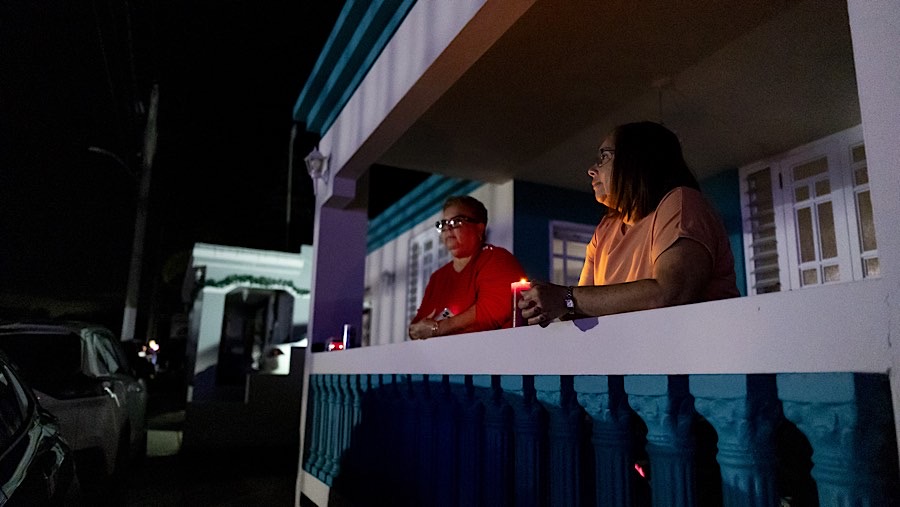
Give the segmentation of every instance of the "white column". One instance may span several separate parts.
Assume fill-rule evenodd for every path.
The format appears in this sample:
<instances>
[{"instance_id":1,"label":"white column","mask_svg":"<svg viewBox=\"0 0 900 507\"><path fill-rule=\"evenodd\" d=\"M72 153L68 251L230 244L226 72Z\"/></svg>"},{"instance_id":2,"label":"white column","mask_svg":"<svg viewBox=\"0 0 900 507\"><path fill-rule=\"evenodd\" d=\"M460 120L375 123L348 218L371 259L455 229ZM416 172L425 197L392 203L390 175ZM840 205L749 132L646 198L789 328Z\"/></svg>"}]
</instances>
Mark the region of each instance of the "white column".
<instances>
[{"instance_id":1,"label":"white column","mask_svg":"<svg viewBox=\"0 0 900 507\"><path fill-rule=\"evenodd\" d=\"M890 336L900 336L900 222L896 221L900 213L900 62L900 8L895 0L848 0L848 11L869 174L882 277L887 283L886 311L892 312ZM891 386L894 412L895 429L900 442L900 347L894 346L892 350Z\"/></svg>"}]
</instances>

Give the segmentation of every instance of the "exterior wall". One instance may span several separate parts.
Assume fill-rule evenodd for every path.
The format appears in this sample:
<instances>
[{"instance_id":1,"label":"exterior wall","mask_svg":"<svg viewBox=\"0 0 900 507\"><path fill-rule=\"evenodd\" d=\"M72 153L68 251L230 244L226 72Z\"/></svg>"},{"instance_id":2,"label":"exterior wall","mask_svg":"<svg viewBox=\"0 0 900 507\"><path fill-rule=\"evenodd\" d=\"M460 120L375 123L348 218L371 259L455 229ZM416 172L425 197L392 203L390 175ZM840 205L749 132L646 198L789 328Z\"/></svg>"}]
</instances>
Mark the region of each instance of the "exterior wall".
<instances>
[{"instance_id":1,"label":"exterior wall","mask_svg":"<svg viewBox=\"0 0 900 507\"><path fill-rule=\"evenodd\" d=\"M441 212L437 211L424 220L414 225L391 241L376 249L367 256L365 283L371 299L371 332L370 345L378 345L406 341L408 322L406 317L408 282L408 256L410 239L423 232L433 230L433 223L440 218ZM513 229L513 181L500 184L485 184L468 194L483 202L488 211L489 221L487 235L488 242L514 252Z\"/></svg>"},{"instance_id":2,"label":"exterior wall","mask_svg":"<svg viewBox=\"0 0 900 507\"><path fill-rule=\"evenodd\" d=\"M706 197L718 211L727 232L735 262L736 279L738 288L742 296L747 296L742 223L741 215L738 174L736 169L731 169L721 172L714 176L700 181L701 189Z\"/></svg>"},{"instance_id":3,"label":"exterior wall","mask_svg":"<svg viewBox=\"0 0 900 507\"><path fill-rule=\"evenodd\" d=\"M550 254L549 223L552 219L595 226L603 215L603 209L593 198L589 192L581 192L518 181L515 184L515 246L517 255L530 279L543 280L550 280L549 264Z\"/></svg>"}]
</instances>

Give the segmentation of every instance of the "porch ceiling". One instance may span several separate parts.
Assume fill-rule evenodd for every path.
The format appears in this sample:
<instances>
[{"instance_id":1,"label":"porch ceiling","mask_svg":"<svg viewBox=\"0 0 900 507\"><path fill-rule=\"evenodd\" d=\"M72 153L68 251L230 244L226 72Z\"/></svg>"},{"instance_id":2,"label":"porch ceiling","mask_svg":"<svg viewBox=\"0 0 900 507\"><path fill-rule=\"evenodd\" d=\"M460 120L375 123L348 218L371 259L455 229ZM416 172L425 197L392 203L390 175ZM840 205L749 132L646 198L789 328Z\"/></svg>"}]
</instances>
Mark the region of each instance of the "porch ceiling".
<instances>
[{"instance_id":1,"label":"porch ceiling","mask_svg":"<svg viewBox=\"0 0 900 507\"><path fill-rule=\"evenodd\" d=\"M712 2L705 0L656 0L648 2L581 0L540 0L377 161L382 164L483 181L498 181L510 178L587 190L586 170L602 137L617 123L646 119L661 120L680 135L690 164L701 178L772 155L861 122L846 7L843 0Z\"/></svg>"}]
</instances>

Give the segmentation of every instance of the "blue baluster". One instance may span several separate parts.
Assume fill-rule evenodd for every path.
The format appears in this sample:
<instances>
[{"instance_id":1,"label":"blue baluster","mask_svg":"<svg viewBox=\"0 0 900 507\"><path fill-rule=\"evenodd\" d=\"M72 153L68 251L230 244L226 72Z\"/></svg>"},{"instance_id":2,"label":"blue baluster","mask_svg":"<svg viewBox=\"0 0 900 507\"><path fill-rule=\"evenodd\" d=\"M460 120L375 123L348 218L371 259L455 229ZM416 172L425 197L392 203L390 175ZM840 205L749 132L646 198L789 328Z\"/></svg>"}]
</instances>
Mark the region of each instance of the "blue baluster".
<instances>
[{"instance_id":1,"label":"blue baluster","mask_svg":"<svg viewBox=\"0 0 900 507\"><path fill-rule=\"evenodd\" d=\"M318 471L316 463L320 458L322 434L324 427L322 391L323 375L311 375L309 378L307 424L308 429L306 434L308 447L304 469L312 475L316 475Z\"/></svg>"},{"instance_id":2,"label":"blue baluster","mask_svg":"<svg viewBox=\"0 0 900 507\"><path fill-rule=\"evenodd\" d=\"M807 437L813 449L813 466L812 473L817 485L820 505L843 507L900 505L895 434L889 385L886 375L843 373L825 373L821 374L777 374L778 394L783 403L784 413Z\"/></svg>"},{"instance_id":3,"label":"blue baluster","mask_svg":"<svg viewBox=\"0 0 900 507\"><path fill-rule=\"evenodd\" d=\"M646 376L625 376L624 387L629 396L629 404L645 422L648 428L647 449L651 466L652 505L659 507L693 507L696 503L695 450L692 434L692 423L695 414L686 376L671 376L650 375Z\"/></svg>"},{"instance_id":4,"label":"blue baluster","mask_svg":"<svg viewBox=\"0 0 900 507\"><path fill-rule=\"evenodd\" d=\"M633 414L624 389L624 379L620 376L575 376L573 386L578 400L588 413L592 420L591 439L595 452L594 505L601 507L623 507L632 505L632 485L634 458L631 448L630 420Z\"/></svg>"},{"instance_id":5,"label":"blue baluster","mask_svg":"<svg viewBox=\"0 0 900 507\"><path fill-rule=\"evenodd\" d=\"M334 387L335 375L323 375L323 410L321 422L322 432L321 431L322 438L320 442L319 455L315 465L317 479L327 483L326 471L330 469L330 460L331 449L333 445L335 429L335 418L336 410L334 405L335 401Z\"/></svg>"},{"instance_id":6,"label":"blue baluster","mask_svg":"<svg viewBox=\"0 0 900 507\"><path fill-rule=\"evenodd\" d=\"M361 425L362 398L365 392L370 387L369 375L349 375L347 384L348 392L346 398L350 404L347 436L344 440L345 445L340 462L339 474L334 481L333 488L339 488L343 494L354 498L358 501L362 501L364 497L359 496L362 491L367 491L366 477L362 472L360 460L366 453L365 447L367 443L361 433L366 429Z\"/></svg>"},{"instance_id":7,"label":"blue baluster","mask_svg":"<svg viewBox=\"0 0 900 507\"><path fill-rule=\"evenodd\" d=\"M436 409L435 415L434 438L436 443L434 459L434 505L441 507L449 507L458 505L458 492L460 488L457 475L458 467L457 460L459 411L449 375L441 375L439 384L434 385L433 399Z\"/></svg>"},{"instance_id":8,"label":"blue baluster","mask_svg":"<svg viewBox=\"0 0 900 507\"><path fill-rule=\"evenodd\" d=\"M578 404L574 388L574 376L539 376L534 379L537 397L549 415L548 426L549 458L549 485L550 505L582 505L582 463L581 448L584 425L585 410Z\"/></svg>"},{"instance_id":9,"label":"blue baluster","mask_svg":"<svg viewBox=\"0 0 900 507\"><path fill-rule=\"evenodd\" d=\"M513 492L512 488L513 460L513 447L511 426L512 420L512 410L504 398L499 376L491 376L491 384L490 399L485 402L484 431L484 460L483 465L484 479L482 484L483 504L487 506L498 507L512 505Z\"/></svg>"},{"instance_id":10,"label":"blue baluster","mask_svg":"<svg viewBox=\"0 0 900 507\"><path fill-rule=\"evenodd\" d=\"M779 496L777 491L775 429L781 417L781 405L778 399L774 375L690 375L690 390L694 397L696 410L710 422L718 434L718 449L717 458L721 471L723 502L726 507L766 507L779 504Z\"/></svg>"},{"instance_id":11,"label":"blue baluster","mask_svg":"<svg viewBox=\"0 0 900 507\"><path fill-rule=\"evenodd\" d=\"M332 430L332 435L328 449L326 466L324 468L326 484L332 485L335 478L339 472L341 455L345 447L345 442L347 430L347 421L349 414L347 391L347 375L335 375L332 387L334 397L333 406L333 413L331 422Z\"/></svg>"},{"instance_id":12,"label":"blue baluster","mask_svg":"<svg viewBox=\"0 0 900 507\"><path fill-rule=\"evenodd\" d=\"M506 394L506 399L513 411L513 422L515 470L514 483L515 505L524 507L546 505L548 497L546 458L547 413L537 401L534 376L505 375L501 379L501 384Z\"/></svg>"},{"instance_id":13,"label":"blue baluster","mask_svg":"<svg viewBox=\"0 0 900 507\"><path fill-rule=\"evenodd\" d=\"M415 464L417 476L417 481L412 485L416 490L416 505L422 506L433 505L435 484L434 462L437 444L437 436L435 432L434 415L436 411L431 392L432 388L429 375L413 375L413 405L418 421L415 428Z\"/></svg>"},{"instance_id":14,"label":"blue baluster","mask_svg":"<svg viewBox=\"0 0 900 507\"><path fill-rule=\"evenodd\" d=\"M484 425L485 407L481 396L477 393L475 378L470 375L466 375L462 387L458 388L460 408L458 469L459 499L459 506L480 506L482 480L484 476L482 472L484 440ZM491 383L488 376L480 376L481 383Z\"/></svg>"}]
</instances>

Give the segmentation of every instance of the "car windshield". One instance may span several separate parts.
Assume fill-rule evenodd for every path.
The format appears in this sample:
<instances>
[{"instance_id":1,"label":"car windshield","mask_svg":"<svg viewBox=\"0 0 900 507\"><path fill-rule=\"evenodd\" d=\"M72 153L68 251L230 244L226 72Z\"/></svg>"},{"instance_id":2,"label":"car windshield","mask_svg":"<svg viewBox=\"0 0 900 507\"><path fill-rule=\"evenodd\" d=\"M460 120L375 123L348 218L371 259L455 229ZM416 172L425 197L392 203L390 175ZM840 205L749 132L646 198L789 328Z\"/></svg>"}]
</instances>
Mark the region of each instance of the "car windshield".
<instances>
[{"instance_id":1,"label":"car windshield","mask_svg":"<svg viewBox=\"0 0 900 507\"><path fill-rule=\"evenodd\" d=\"M73 333L58 334L48 333L2 333L0 337L0 347L17 366L25 380L37 389L43 390L66 381L81 371L81 339Z\"/></svg>"}]
</instances>

